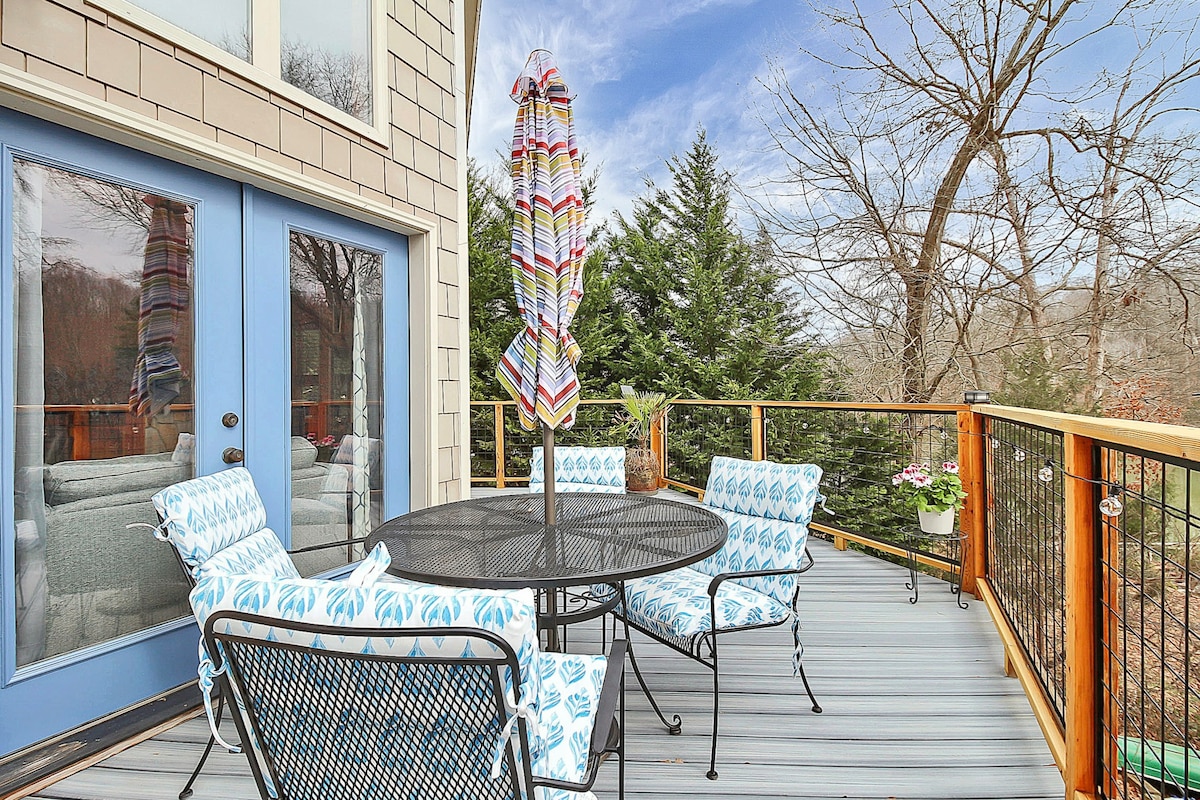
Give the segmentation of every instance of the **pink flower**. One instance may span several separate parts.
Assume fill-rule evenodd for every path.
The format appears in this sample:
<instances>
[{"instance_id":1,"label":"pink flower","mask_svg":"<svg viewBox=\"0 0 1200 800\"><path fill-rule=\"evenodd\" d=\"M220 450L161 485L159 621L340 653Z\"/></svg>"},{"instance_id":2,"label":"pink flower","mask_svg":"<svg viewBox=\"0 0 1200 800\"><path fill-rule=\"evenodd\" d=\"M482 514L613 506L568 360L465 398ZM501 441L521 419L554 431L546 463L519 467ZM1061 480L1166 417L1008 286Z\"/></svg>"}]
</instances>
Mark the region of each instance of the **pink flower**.
<instances>
[{"instance_id":1,"label":"pink flower","mask_svg":"<svg viewBox=\"0 0 1200 800\"><path fill-rule=\"evenodd\" d=\"M933 483L933 478L928 475L922 474L913 477L912 482L919 488L923 488L929 486Z\"/></svg>"},{"instance_id":2,"label":"pink flower","mask_svg":"<svg viewBox=\"0 0 1200 800\"><path fill-rule=\"evenodd\" d=\"M897 474L892 476L892 482L894 486L899 486L903 481L904 483L905 477L901 474Z\"/></svg>"},{"instance_id":3,"label":"pink flower","mask_svg":"<svg viewBox=\"0 0 1200 800\"><path fill-rule=\"evenodd\" d=\"M958 474L959 470L959 465L953 461L947 461L942 463L942 470L947 473L954 474Z\"/></svg>"}]
</instances>

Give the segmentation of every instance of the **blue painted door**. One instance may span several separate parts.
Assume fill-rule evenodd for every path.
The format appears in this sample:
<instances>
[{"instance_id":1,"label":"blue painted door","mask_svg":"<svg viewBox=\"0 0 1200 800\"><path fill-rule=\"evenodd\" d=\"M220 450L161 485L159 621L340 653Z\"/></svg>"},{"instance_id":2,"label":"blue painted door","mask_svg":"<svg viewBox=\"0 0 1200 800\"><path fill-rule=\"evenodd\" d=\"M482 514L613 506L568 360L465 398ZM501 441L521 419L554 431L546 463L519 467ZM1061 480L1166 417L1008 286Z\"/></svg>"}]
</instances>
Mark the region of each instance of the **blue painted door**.
<instances>
[{"instance_id":1,"label":"blue painted door","mask_svg":"<svg viewBox=\"0 0 1200 800\"><path fill-rule=\"evenodd\" d=\"M244 447L243 346L242 197L240 184L7 111L0 113L0 489L0 756L158 694L195 678L197 631L187 608L185 583L167 547L128 523L156 521L148 497L165 485L225 468L223 450ZM227 427L221 417L231 412L243 421Z\"/></svg>"},{"instance_id":2,"label":"blue painted door","mask_svg":"<svg viewBox=\"0 0 1200 800\"><path fill-rule=\"evenodd\" d=\"M382 520L410 509L408 279L407 237L247 187L244 191L247 275L246 458L268 510L269 522L291 548L309 548L338 541L342 545L295 556L302 575L331 574L363 555L361 544L354 543Z\"/></svg>"}]
</instances>

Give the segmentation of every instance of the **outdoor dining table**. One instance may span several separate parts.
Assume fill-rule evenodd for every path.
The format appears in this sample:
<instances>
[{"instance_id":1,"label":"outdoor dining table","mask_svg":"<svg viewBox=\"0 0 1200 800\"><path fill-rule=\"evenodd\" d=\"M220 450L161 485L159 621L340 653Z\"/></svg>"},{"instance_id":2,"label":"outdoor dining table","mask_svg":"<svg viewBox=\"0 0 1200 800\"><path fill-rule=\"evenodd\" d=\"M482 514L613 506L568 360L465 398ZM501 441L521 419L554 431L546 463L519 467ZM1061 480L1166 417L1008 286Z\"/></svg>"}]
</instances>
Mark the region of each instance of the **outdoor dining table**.
<instances>
[{"instance_id":1,"label":"outdoor dining table","mask_svg":"<svg viewBox=\"0 0 1200 800\"><path fill-rule=\"evenodd\" d=\"M724 519L701 506L642 495L583 492L558 492L556 525L546 525L543 494L529 493L478 497L414 511L383 523L367 539L368 550L383 541L391 557L390 574L411 580L459 587L496 589L533 588L545 599L538 625L547 632L548 647L558 649L557 627L599 616L619 602L620 590L603 602L590 603L573 612L559 610L559 592L567 588L607 584L619 589L623 581L660 573L702 560L722 547L728 534Z\"/></svg>"}]
</instances>

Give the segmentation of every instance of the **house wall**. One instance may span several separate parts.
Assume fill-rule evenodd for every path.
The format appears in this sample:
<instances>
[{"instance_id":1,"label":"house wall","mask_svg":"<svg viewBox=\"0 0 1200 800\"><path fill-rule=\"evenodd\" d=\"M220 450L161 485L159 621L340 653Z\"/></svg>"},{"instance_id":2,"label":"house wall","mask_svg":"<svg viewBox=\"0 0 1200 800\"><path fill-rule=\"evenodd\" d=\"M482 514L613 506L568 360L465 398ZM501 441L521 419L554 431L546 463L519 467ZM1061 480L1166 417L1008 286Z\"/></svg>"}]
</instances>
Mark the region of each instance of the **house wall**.
<instances>
[{"instance_id":1,"label":"house wall","mask_svg":"<svg viewBox=\"0 0 1200 800\"><path fill-rule=\"evenodd\" d=\"M467 76L458 67L475 48L460 37L468 14L477 14L477 3L460 0L375 0L386 4L386 34L378 50L386 51L386 100L378 133L344 119L317 101L302 102L280 81L248 65L232 64L211 49L155 28L117 0L0 0L0 104L398 231L410 235L413 363L413 507L457 499L469 489L469 475L464 473L466 416L466 280L465 231L459 229L465 134Z\"/></svg>"}]
</instances>

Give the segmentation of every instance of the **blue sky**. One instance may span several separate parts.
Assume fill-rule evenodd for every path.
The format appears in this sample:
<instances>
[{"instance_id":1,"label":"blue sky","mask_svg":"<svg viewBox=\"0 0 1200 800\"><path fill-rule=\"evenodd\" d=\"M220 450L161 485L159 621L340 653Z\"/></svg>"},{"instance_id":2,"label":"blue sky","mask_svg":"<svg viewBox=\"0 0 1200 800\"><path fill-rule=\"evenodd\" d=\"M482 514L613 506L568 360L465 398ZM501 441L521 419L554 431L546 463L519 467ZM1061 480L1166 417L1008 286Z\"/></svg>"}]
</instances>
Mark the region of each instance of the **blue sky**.
<instances>
[{"instance_id":1,"label":"blue sky","mask_svg":"<svg viewBox=\"0 0 1200 800\"><path fill-rule=\"evenodd\" d=\"M704 126L725 167L734 171L743 185L768 171L772 160L761 119L766 97L756 80L766 75L768 58L795 54L794 33L812 26L805 4L787 0L697 0L690 2L651 0L586 0L574 3L504 0L488 0L483 5L469 148L470 154L485 165L498 164L497 151L508 149L516 107L507 95L530 51L541 46L552 51L575 98L576 132L592 166L602 167L594 224L614 209L627 213L647 177L665 183L664 159L687 149L699 126Z\"/></svg>"}]
</instances>

